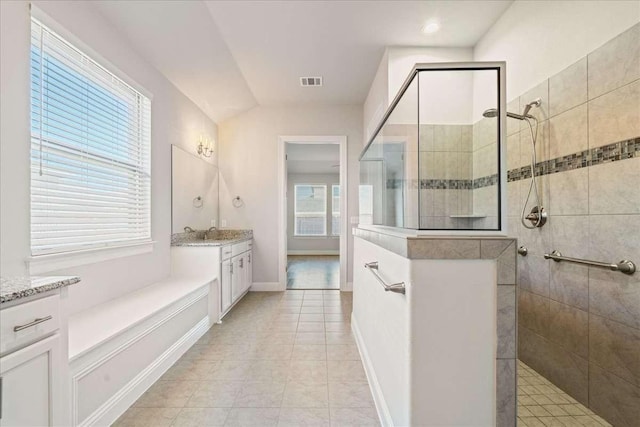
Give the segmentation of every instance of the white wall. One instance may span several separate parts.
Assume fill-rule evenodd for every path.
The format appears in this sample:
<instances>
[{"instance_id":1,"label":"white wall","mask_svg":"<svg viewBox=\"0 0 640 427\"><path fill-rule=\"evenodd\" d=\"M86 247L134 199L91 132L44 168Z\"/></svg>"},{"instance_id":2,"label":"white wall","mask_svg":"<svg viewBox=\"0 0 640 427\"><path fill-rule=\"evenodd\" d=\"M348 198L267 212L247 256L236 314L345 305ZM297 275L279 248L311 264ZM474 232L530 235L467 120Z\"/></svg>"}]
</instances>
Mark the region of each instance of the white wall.
<instances>
[{"instance_id":1,"label":"white wall","mask_svg":"<svg viewBox=\"0 0 640 427\"><path fill-rule=\"evenodd\" d=\"M365 143L369 139L412 69L416 63L455 62L471 61L474 56L471 48L400 47L391 47L386 50L369 91L364 106L363 128L365 133ZM451 81L451 76L446 76L444 82L446 88L455 90L457 95L452 97L449 89L433 103L429 103L433 108L421 112L421 117L428 118L431 123L468 123L469 112L465 110L463 116L459 116L460 106L460 100L470 99L472 92L472 84L470 76L457 76ZM416 113L416 109L407 106L405 112L395 114L393 123L416 123L414 118L403 120L400 115L410 117ZM441 88L442 79L435 78L427 88ZM455 116L446 115L453 112Z\"/></svg>"},{"instance_id":2,"label":"white wall","mask_svg":"<svg viewBox=\"0 0 640 427\"><path fill-rule=\"evenodd\" d=\"M507 97L508 101L530 89L550 76L556 74L636 23L640 20L640 4L637 0L629 1L522 1L513 3L476 45L474 49L474 61L507 61ZM474 108L474 116L479 117L483 107L482 100L487 98L486 88L480 80L474 86L476 104Z\"/></svg>"},{"instance_id":3,"label":"white wall","mask_svg":"<svg viewBox=\"0 0 640 427\"><path fill-rule=\"evenodd\" d=\"M378 68L363 107L364 114L363 121L363 145L366 144L381 120L389 104L388 91L389 78L388 69L388 49L386 49Z\"/></svg>"},{"instance_id":4,"label":"white wall","mask_svg":"<svg viewBox=\"0 0 640 427\"><path fill-rule=\"evenodd\" d=\"M362 105L357 106L287 107L257 107L219 124L221 189L220 219L227 222L229 228L251 228L254 232L254 282L278 283L278 198L277 151L278 135L346 135L348 146L348 188L347 193L349 217L358 216L358 195L359 168L358 157L362 148ZM348 282L352 280L353 237L348 235ZM242 208L233 208L231 201L237 194L246 202Z\"/></svg>"},{"instance_id":5,"label":"white wall","mask_svg":"<svg viewBox=\"0 0 640 427\"><path fill-rule=\"evenodd\" d=\"M60 1L34 1L33 4L67 30L62 35L79 39L84 50L99 54L98 62L108 62L131 80L152 94L152 148L151 152L152 188L152 237L155 242L153 253L122 258L55 272L57 274L76 274L81 276L82 282L69 288L69 308L73 313L134 290L168 276L170 267L171 198L170 144L180 145L193 153L198 136L202 134L216 140L217 126L155 69L142 59L105 19L95 12L90 2ZM30 26L29 3L1 1L1 78L0 82L1 102L1 167L2 171L0 212L2 240L1 247L1 275L26 274L25 260L30 256L29 229L29 58Z\"/></svg>"},{"instance_id":6,"label":"white wall","mask_svg":"<svg viewBox=\"0 0 640 427\"><path fill-rule=\"evenodd\" d=\"M288 253L299 251L318 251L323 253L333 251L337 254L339 253L339 237L331 235L332 211L331 198L332 185L339 185L340 178L339 174L300 174L295 173L287 175L287 238L288 236L287 249ZM324 184L327 188L327 201L326 205L327 221L327 237L308 237L294 236L295 219L294 214L295 184Z\"/></svg>"}]
</instances>

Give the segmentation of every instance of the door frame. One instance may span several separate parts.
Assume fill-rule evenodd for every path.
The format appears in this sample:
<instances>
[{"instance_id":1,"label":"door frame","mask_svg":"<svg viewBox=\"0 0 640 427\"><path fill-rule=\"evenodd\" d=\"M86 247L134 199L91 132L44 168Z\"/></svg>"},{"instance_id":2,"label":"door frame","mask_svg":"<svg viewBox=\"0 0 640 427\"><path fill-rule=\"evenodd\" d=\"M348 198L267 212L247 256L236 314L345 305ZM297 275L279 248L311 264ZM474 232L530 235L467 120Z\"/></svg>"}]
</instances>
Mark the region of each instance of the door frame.
<instances>
[{"instance_id":1,"label":"door frame","mask_svg":"<svg viewBox=\"0 0 640 427\"><path fill-rule=\"evenodd\" d=\"M287 198L286 144L305 144L309 145L328 144L339 144L340 160L339 170L340 174L340 227L339 248L340 270L340 290L347 290L348 242L348 183L347 178L348 166L347 162L348 156L347 137L343 135L319 136L278 136L278 214L279 218L278 225L278 278L279 286L282 291L286 290L287 278Z\"/></svg>"}]
</instances>

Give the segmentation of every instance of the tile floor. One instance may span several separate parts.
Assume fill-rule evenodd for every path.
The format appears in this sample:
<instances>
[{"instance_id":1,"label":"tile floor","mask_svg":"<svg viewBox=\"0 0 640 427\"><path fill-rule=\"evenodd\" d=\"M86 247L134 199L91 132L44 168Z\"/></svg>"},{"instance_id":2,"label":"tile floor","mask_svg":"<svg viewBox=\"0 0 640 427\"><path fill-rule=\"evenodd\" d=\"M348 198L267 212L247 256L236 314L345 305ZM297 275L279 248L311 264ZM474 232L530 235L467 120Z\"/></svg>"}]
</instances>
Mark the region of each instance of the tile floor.
<instances>
[{"instance_id":1,"label":"tile floor","mask_svg":"<svg viewBox=\"0 0 640 427\"><path fill-rule=\"evenodd\" d=\"M216 325L204 336L113 425L119 426L342 426L379 426L378 419L362 364L350 330L351 294L337 291L306 291L295 290L282 293L248 293L224 319L222 325Z\"/></svg>"},{"instance_id":2,"label":"tile floor","mask_svg":"<svg viewBox=\"0 0 640 427\"><path fill-rule=\"evenodd\" d=\"M340 262L338 256L288 256L287 277L287 289L340 289Z\"/></svg>"},{"instance_id":3,"label":"tile floor","mask_svg":"<svg viewBox=\"0 0 640 427\"><path fill-rule=\"evenodd\" d=\"M545 378L519 360L518 373L518 427L524 426L539 427L550 426L565 427L590 426L594 427L611 426L611 425L558 388Z\"/></svg>"}]
</instances>

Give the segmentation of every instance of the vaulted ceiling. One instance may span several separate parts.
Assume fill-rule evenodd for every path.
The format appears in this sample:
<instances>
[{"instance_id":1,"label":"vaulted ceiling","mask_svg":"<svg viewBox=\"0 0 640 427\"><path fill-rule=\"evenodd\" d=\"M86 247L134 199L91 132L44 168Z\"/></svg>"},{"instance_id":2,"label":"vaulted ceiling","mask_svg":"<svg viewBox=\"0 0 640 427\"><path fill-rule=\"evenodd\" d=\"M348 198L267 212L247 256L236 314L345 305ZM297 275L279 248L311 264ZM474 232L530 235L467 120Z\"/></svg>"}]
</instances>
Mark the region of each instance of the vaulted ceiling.
<instances>
[{"instance_id":1,"label":"vaulted ceiling","mask_svg":"<svg viewBox=\"0 0 640 427\"><path fill-rule=\"evenodd\" d=\"M511 1L228 1L100 0L93 3L114 26L125 34L139 52L215 121L221 121L256 105L314 105L359 104L363 103L386 46L473 46L509 6ZM323 76L323 87L301 88L299 82L300 76ZM422 29L431 18L441 22L441 30L434 34L423 34Z\"/></svg>"}]
</instances>

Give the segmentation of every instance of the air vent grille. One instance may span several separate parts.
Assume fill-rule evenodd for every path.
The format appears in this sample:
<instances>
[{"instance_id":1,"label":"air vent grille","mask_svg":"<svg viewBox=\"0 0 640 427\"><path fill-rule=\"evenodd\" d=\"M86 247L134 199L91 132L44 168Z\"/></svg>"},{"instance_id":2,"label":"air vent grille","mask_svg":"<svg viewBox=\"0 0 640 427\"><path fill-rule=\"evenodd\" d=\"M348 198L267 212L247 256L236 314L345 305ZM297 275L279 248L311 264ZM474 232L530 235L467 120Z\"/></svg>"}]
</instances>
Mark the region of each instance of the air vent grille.
<instances>
[{"instance_id":1,"label":"air vent grille","mask_svg":"<svg viewBox=\"0 0 640 427\"><path fill-rule=\"evenodd\" d=\"M322 77L300 77L300 85L303 87L318 87L323 85Z\"/></svg>"}]
</instances>

